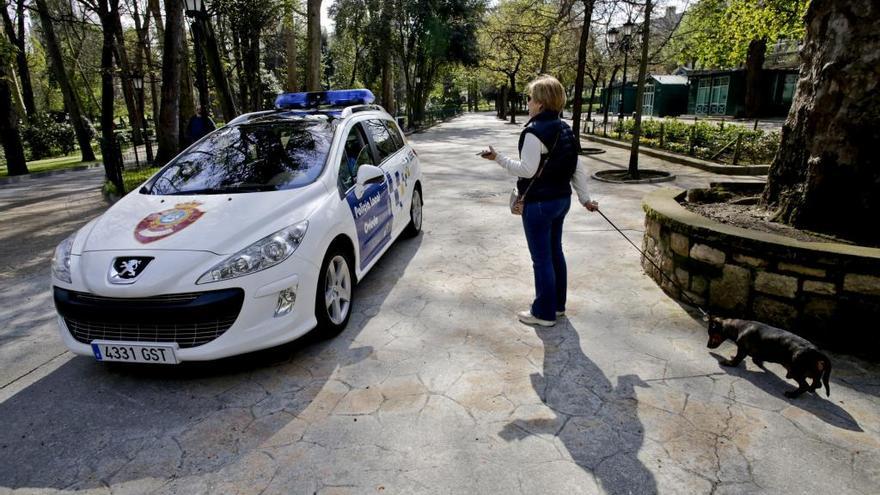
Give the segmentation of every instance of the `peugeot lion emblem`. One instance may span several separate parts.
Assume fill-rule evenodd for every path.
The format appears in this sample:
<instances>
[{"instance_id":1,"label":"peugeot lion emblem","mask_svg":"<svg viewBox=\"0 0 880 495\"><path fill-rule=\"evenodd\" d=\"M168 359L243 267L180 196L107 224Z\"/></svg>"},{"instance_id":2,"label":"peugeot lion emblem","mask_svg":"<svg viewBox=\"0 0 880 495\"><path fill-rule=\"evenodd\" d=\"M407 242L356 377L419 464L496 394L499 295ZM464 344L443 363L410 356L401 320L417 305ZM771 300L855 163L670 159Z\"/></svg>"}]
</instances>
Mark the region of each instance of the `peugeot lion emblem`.
<instances>
[{"instance_id":1,"label":"peugeot lion emblem","mask_svg":"<svg viewBox=\"0 0 880 495\"><path fill-rule=\"evenodd\" d=\"M133 284L153 258L151 257L121 257L115 259L111 265L109 276L110 282L114 284Z\"/></svg>"}]
</instances>

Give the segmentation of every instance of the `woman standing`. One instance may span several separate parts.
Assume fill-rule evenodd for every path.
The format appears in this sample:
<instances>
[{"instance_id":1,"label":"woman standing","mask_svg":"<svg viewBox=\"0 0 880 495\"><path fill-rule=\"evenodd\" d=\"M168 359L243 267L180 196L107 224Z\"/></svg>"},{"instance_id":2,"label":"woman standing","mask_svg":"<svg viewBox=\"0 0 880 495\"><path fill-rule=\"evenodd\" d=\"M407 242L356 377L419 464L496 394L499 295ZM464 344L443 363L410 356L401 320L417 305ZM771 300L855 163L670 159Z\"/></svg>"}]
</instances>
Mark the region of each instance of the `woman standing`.
<instances>
[{"instance_id":1,"label":"woman standing","mask_svg":"<svg viewBox=\"0 0 880 495\"><path fill-rule=\"evenodd\" d=\"M530 310L517 313L522 323L553 327L558 316L564 316L567 293L567 270L562 248L562 233L564 219L569 210L573 185L581 205L591 212L598 210L598 203L590 199L587 187L587 171L578 161L579 142L568 125L559 118L565 103L565 92L560 82L552 76L542 75L528 85L528 104L529 120L519 138L520 160L498 155L491 146L482 157L495 161L512 175L518 177L517 185L518 191L526 191L522 220L533 265L536 295Z\"/></svg>"}]
</instances>

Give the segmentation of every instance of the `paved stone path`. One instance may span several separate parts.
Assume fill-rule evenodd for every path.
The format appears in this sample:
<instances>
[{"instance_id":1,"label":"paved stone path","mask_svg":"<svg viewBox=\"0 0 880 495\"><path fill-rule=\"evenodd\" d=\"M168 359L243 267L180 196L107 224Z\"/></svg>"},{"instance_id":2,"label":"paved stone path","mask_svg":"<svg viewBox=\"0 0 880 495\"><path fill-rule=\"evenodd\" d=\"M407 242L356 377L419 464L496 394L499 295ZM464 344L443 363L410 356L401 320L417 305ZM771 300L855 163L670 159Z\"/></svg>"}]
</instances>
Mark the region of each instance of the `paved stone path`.
<instances>
[{"instance_id":1,"label":"paved stone path","mask_svg":"<svg viewBox=\"0 0 880 495\"><path fill-rule=\"evenodd\" d=\"M569 214L564 239L570 272L568 317L549 330L520 325L512 316L532 299L531 269L519 219L506 212L509 180L496 165L473 156L488 143L513 154L519 129L486 115L470 114L411 137L425 169L425 233L415 239L399 241L358 287L349 329L331 342L299 342L267 352L210 364L155 368L107 366L65 353L55 333L46 262L56 241L103 209L97 191L101 176L90 173L0 190L3 284L0 303L0 493L402 493L612 493L875 493L880 483L880 367L835 354L831 398L809 396L792 402L781 395L790 386L776 365L763 372L749 362L735 370L721 368L707 350L704 326L668 297L641 271L638 254L598 216L579 209ZM624 186L590 183L605 213L639 245L643 226L640 197L661 184ZM704 184L719 177L643 157L643 167L672 170L683 188ZM628 152L609 148L608 153L585 159L590 170L626 166Z\"/></svg>"}]
</instances>

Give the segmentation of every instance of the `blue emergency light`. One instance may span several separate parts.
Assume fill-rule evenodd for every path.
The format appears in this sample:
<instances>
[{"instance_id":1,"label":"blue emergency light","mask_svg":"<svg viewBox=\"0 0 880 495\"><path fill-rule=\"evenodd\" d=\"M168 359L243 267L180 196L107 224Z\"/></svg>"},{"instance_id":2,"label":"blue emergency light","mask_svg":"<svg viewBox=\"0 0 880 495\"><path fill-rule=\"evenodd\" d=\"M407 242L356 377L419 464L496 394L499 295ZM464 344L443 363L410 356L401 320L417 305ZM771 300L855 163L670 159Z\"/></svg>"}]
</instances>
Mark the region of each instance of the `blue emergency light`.
<instances>
[{"instance_id":1,"label":"blue emergency light","mask_svg":"<svg viewBox=\"0 0 880 495\"><path fill-rule=\"evenodd\" d=\"M345 107L354 105L369 104L375 100L373 93L367 89L349 89L345 90L336 90L317 92L283 93L278 96L275 101L275 109L315 109L319 107Z\"/></svg>"}]
</instances>

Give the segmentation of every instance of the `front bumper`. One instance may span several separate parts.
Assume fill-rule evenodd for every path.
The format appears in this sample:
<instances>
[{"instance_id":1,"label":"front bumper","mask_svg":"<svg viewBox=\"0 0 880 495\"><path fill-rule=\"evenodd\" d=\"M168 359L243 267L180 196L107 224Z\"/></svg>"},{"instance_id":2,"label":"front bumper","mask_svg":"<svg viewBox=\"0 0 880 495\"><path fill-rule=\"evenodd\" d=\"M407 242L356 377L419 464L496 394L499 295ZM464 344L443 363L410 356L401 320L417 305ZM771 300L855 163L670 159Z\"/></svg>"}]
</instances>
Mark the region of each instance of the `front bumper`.
<instances>
[{"instance_id":1,"label":"front bumper","mask_svg":"<svg viewBox=\"0 0 880 495\"><path fill-rule=\"evenodd\" d=\"M212 360L276 346L300 337L315 327L317 322L314 314L318 268L304 259L291 257L287 262L254 275L233 279L215 289L214 284L182 286L178 285L172 293L134 296L128 292L132 287L121 287L119 297L105 289L99 295L70 283L67 287L53 287L61 337L71 352L92 356L91 340L149 343L154 342L176 342L179 347L175 354L180 362ZM279 292L296 287L296 299L290 312L281 316L275 316Z\"/></svg>"}]
</instances>

